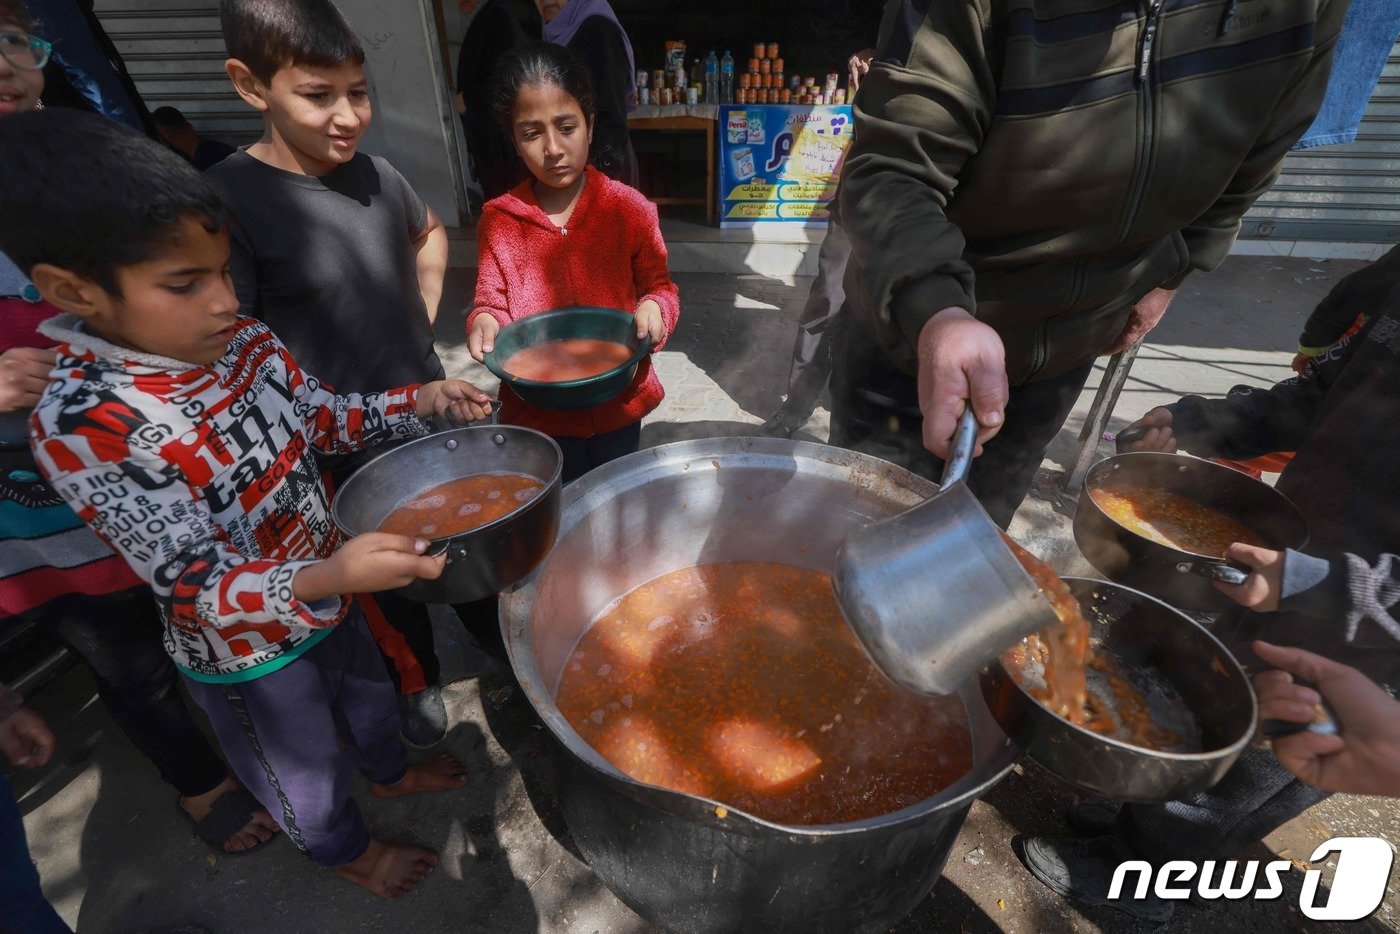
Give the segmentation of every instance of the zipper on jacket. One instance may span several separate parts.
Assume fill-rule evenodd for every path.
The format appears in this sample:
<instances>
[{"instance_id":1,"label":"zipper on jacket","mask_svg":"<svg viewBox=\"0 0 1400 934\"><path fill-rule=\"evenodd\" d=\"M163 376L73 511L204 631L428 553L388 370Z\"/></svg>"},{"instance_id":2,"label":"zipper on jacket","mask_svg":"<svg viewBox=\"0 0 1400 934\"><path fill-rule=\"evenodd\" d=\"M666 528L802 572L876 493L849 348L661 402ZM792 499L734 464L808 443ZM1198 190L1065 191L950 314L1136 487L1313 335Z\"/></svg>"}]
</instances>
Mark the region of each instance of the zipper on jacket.
<instances>
[{"instance_id":1,"label":"zipper on jacket","mask_svg":"<svg viewBox=\"0 0 1400 934\"><path fill-rule=\"evenodd\" d=\"M1156 36L1161 8L1163 0L1148 0L1148 7L1145 25L1140 44L1139 65L1137 78L1140 85L1146 84L1148 77L1148 72Z\"/></svg>"},{"instance_id":2,"label":"zipper on jacket","mask_svg":"<svg viewBox=\"0 0 1400 934\"><path fill-rule=\"evenodd\" d=\"M1143 122L1141 159L1134 177L1129 202L1130 207L1124 218L1118 239L1118 244L1125 242L1138 215L1147 186L1147 177L1152 158L1154 110L1154 97L1150 74L1153 54L1163 0L1147 0L1146 18L1139 46L1139 65L1136 77L1142 99Z\"/></svg>"}]
</instances>

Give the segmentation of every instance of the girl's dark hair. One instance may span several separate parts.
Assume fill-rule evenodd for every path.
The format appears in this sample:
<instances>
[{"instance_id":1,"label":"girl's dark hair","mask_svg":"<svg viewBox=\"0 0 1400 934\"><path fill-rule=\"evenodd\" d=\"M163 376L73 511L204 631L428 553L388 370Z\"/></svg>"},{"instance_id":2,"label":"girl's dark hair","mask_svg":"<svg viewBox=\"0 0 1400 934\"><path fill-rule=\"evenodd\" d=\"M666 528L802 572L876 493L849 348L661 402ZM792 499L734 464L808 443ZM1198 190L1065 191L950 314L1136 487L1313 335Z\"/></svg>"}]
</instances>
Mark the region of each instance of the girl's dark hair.
<instances>
[{"instance_id":1,"label":"girl's dark hair","mask_svg":"<svg viewBox=\"0 0 1400 934\"><path fill-rule=\"evenodd\" d=\"M582 58L566 47L535 40L513 48L502 56L492 74L490 100L493 116L508 138L512 136L511 127L513 111L518 94L523 87L555 85L577 101L586 120L591 124L596 115L596 98L588 69Z\"/></svg>"},{"instance_id":2,"label":"girl's dark hair","mask_svg":"<svg viewBox=\"0 0 1400 934\"><path fill-rule=\"evenodd\" d=\"M16 25L26 32L32 31L34 27L34 22L21 0L0 0L0 24L7 23Z\"/></svg>"}]
</instances>

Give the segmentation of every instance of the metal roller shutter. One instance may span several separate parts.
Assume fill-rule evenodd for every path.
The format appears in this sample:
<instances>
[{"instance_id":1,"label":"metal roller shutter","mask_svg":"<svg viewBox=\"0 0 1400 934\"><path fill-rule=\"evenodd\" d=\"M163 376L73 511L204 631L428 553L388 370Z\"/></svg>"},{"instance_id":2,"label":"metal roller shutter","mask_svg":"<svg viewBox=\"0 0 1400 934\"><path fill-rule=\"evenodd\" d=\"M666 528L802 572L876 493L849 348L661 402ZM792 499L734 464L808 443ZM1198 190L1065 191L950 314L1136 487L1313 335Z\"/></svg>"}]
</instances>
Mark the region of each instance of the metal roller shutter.
<instances>
[{"instance_id":1,"label":"metal roller shutter","mask_svg":"<svg viewBox=\"0 0 1400 934\"><path fill-rule=\"evenodd\" d=\"M217 0L95 0L95 12L121 54L149 109L167 105L180 109L200 133L236 144L252 142L262 134L261 116L241 101L233 90L223 67L227 55L220 31Z\"/></svg>"},{"instance_id":2,"label":"metal roller shutter","mask_svg":"<svg viewBox=\"0 0 1400 934\"><path fill-rule=\"evenodd\" d=\"M1400 43L1396 43L1367 109L1355 142L1346 145L1314 148L1289 154L1278 182L1258 200L1245 219L1241 237L1254 239L1374 242L1400 242Z\"/></svg>"}]
</instances>

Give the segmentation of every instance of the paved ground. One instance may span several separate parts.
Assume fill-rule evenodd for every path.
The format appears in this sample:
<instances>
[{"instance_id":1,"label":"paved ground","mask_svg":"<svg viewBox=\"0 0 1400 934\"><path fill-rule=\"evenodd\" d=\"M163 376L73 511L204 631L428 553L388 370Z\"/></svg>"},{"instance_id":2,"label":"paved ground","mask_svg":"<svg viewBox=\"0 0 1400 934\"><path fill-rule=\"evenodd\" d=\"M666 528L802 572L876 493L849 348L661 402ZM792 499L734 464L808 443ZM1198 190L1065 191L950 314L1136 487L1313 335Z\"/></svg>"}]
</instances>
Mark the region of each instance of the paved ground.
<instances>
[{"instance_id":1,"label":"paved ground","mask_svg":"<svg viewBox=\"0 0 1400 934\"><path fill-rule=\"evenodd\" d=\"M75 671L35 701L62 737L60 753L49 769L15 776L35 854L50 897L79 932L136 932L158 924L195 921L219 932L374 931L639 932L650 929L607 891L574 854L553 801L550 749L523 702L495 676L476 677L481 660L449 618L438 628L446 670L458 680L446 692L454 725L445 747L468 763L473 781L463 793L390 803L357 794L374 830L388 837L421 841L439 848L444 860L426 886L400 903L384 904L313 866L283 840L249 858L216 857L190 835L171 793L106 718L84 673ZM1236 257L1214 275L1192 279L1138 361L1113 426L1186 392L1222 392L1237 382L1267 383L1283 376L1301 323L1316 300L1355 263ZM791 334L809 281L693 274L678 276L685 307L682 325L657 363L669 398L645 425L644 443L749 432L779 403ZM1082 910L1061 900L1026 875L1011 850L1016 835L1062 831L1062 812L1073 793L1029 763L974 806L933 895L896 929L903 934L931 931L1145 931L1110 909ZM1400 841L1400 808L1382 799L1336 797L1285 827L1249 856L1307 859L1316 844L1334 835L1378 835ZM1078 570L1066 527L1073 508L1055 487L1092 391L1092 385L1050 454L1033 498L1012 530L1065 571ZM1297 908L1302 872L1293 871L1284 897L1276 902L1179 909L1170 930L1270 930L1306 926ZM461 347L461 314L444 314L439 329L450 370L480 378ZM470 274L454 272L444 307L459 307L470 290ZM1395 881L1375 924L1393 929L1397 897ZM820 410L803 437L825 438L825 412Z\"/></svg>"}]
</instances>

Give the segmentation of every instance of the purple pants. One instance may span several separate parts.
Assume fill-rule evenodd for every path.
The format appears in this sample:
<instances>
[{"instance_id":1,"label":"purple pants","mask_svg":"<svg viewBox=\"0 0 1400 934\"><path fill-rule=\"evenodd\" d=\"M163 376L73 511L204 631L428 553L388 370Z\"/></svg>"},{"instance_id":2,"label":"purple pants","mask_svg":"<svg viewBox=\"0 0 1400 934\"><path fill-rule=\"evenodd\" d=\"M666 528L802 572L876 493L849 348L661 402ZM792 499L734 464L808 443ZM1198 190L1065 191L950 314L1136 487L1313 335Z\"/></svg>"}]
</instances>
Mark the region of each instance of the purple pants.
<instances>
[{"instance_id":1,"label":"purple pants","mask_svg":"<svg viewBox=\"0 0 1400 934\"><path fill-rule=\"evenodd\" d=\"M357 768L376 784L396 783L407 770L406 750L401 741L396 692L360 609L356 606L339 626L296 660L280 670L249 681L233 684L210 684L183 678L195 702L207 713L231 770L240 782L262 803L294 844L321 866L339 866L363 856L370 839L363 817L350 795L353 770Z\"/></svg>"}]
</instances>

